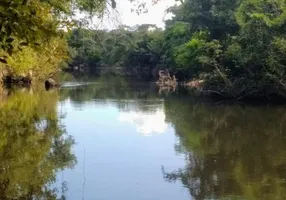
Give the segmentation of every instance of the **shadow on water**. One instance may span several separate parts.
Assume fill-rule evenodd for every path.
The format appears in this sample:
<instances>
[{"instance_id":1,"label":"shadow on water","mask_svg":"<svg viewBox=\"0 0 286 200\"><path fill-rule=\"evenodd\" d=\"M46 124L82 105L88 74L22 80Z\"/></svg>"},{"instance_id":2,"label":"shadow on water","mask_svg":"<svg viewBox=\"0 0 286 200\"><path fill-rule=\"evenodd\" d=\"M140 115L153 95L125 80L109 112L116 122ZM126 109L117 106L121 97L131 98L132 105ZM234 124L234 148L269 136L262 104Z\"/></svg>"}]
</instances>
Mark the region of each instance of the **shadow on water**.
<instances>
[{"instance_id":1,"label":"shadow on water","mask_svg":"<svg viewBox=\"0 0 286 200\"><path fill-rule=\"evenodd\" d=\"M6 200L19 199L31 200L34 199L57 199L59 198L57 189L52 187L57 172L68 167L72 167L76 162L75 157L71 152L71 147L74 142L72 138L65 133L64 127L60 124L60 120L58 116L56 106L58 99L57 91L47 92L42 88L29 88L13 89L7 90L1 87L0 96L1 99L0 104L0 199ZM61 199L65 198L62 195Z\"/></svg>"}]
</instances>

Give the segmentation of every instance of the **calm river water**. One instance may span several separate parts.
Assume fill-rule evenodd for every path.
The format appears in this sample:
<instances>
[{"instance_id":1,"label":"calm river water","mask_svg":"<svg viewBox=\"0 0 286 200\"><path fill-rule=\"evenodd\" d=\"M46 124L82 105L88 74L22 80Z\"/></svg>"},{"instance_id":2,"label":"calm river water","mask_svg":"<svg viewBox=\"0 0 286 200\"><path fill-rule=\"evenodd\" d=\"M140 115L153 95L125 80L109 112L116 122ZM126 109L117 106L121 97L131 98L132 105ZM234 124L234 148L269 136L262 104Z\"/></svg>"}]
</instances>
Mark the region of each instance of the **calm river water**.
<instances>
[{"instance_id":1,"label":"calm river water","mask_svg":"<svg viewBox=\"0 0 286 200\"><path fill-rule=\"evenodd\" d=\"M120 78L110 78L91 82L66 82L60 90L45 91L44 88L0 90L0 199L9 200L15 199L80 200L160 200L242 199L251 200L257 199L274 200L286 199L286 106L226 104L219 102L202 101L193 97L185 90L161 91L153 84L129 82Z\"/></svg>"}]
</instances>

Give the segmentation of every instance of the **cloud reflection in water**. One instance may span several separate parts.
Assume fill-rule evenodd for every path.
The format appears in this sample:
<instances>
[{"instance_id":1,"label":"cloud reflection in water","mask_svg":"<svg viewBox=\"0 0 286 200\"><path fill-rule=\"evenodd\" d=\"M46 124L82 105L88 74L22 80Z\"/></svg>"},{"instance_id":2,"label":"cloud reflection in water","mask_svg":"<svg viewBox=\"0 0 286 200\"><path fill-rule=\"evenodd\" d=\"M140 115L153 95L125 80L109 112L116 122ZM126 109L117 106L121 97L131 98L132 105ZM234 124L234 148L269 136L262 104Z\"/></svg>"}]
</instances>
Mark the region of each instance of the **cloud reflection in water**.
<instances>
[{"instance_id":1,"label":"cloud reflection in water","mask_svg":"<svg viewBox=\"0 0 286 200\"><path fill-rule=\"evenodd\" d=\"M127 122L135 125L137 129L137 132L141 133L147 136L149 136L155 133L160 134L164 133L166 130L168 126L166 122L165 121L165 114L163 109L156 109L156 111L154 112L144 112L140 111L136 112L135 111L125 112L121 112L119 116L118 120L122 122Z\"/></svg>"}]
</instances>

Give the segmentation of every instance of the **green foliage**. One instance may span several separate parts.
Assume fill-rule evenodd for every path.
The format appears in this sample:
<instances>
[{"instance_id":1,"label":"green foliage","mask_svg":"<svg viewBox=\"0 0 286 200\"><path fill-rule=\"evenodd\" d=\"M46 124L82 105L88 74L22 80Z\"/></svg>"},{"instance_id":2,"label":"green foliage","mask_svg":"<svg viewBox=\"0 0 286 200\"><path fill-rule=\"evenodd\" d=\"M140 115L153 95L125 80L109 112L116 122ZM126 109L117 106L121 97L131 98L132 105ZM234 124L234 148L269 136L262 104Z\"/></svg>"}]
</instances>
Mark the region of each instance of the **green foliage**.
<instances>
[{"instance_id":1,"label":"green foliage","mask_svg":"<svg viewBox=\"0 0 286 200\"><path fill-rule=\"evenodd\" d=\"M112 8L116 8L116 2L113 0L109 1L103 0L65 0L61 1L49 0L2 0L0 7L0 60L1 68L10 68L14 77L20 74L26 76L26 71L32 71L37 78L46 78L56 73L63 62L59 59L65 60L67 48L64 43L65 40L58 38L63 35L62 30L69 30L79 24L84 24L73 19L77 11L86 12L91 15L98 14L103 14L109 3ZM89 46L84 52L80 52L79 55L85 55L85 59L89 60L89 64L96 62L98 60L99 52L93 45L92 40L83 41L84 45ZM121 48L116 51L121 53ZM39 60L43 61L40 66Z\"/></svg>"},{"instance_id":2,"label":"green foliage","mask_svg":"<svg viewBox=\"0 0 286 200\"><path fill-rule=\"evenodd\" d=\"M125 63L129 69L134 69L144 76L144 74L150 77L154 76L154 74L152 74L152 70L158 68L160 68L162 64L161 61L162 51L164 39L162 30L156 27L148 25L147 27L143 28L141 27L145 25L143 25L138 27L137 32L135 29L134 36L137 41L134 48L130 51L126 59Z\"/></svg>"},{"instance_id":3,"label":"green foliage","mask_svg":"<svg viewBox=\"0 0 286 200\"><path fill-rule=\"evenodd\" d=\"M285 55L284 46L286 17L285 12L286 7L285 2L280 0L270 1L251 0L215 1L208 0L202 1L192 0L188 0L179 5L168 10L175 15L167 24L166 35L168 45L173 50L166 50L165 53L170 58L168 63L172 63L174 69L179 73L183 74L182 78L202 78L206 80L205 84L205 88L219 93L224 96L239 98L250 96L281 96L285 97L286 93L284 79L286 74L285 67ZM173 30L178 34L184 33L181 28L182 24L186 24L189 28L181 38L188 38L177 43L177 37ZM200 36L203 32L205 36ZM180 26L176 25L180 22Z\"/></svg>"},{"instance_id":4,"label":"green foliage","mask_svg":"<svg viewBox=\"0 0 286 200\"><path fill-rule=\"evenodd\" d=\"M171 19L166 21L166 27L164 31L148 24L132 28L124 26L112 31L98 31L74 30L69 43L72 50L76 50L77 54L73 64L81 64L94 67L114 66L123 68L126 74L138 74L145 76L154 77L159 68L168 68L179 80L198 79L204 79L204 89L222 96L241 99L248 96L257 97L286 97L286 84L285 80L286 73L285 46L286 34L286 6L284 0L204 0L187 0L167 10L174 15Z\"/></svg>"},{"instance_id":5,"label":"green foliage","mask_svg":"<svg viewBox=\"0 0 286 200\"><path fill-rule=\"evenodd\" d=\"M38 79L43 79L51 76L58 71L60 64L68 60L67 46L66 41L61 38L55 37L49 41L44 43L45 45L37 48L33 48L29 46L21 48L21 50L15 50L11 56L8 56L7 63L9 69L13 74L15 76L27 76L31 71L32 75L31 74L32 78L35 77ZM43 71L43 65L46 68ZM16 42L12 43L16 45Z\"/></svg>"},{"instance_id":6,"label":"green foliage","mask_svg":"<svg viewBox=\"0 0 286 200\"><path fill-rule=\"evenodd\" d=\"M74 56L70 65L71 70L75 68L79 70L81 66L90 72L95 72L99 68L105 67L106 68L110 66L114 68L119 67L123 68L128 73L142 74L145 68L150 72L155 67L160 64L160 57L162 53L163 31L152 25L147 24L136 27L132 30L132 28L123 26L118 29L109 31L78 29L73 30L68 37L68 41L71 51L75 56ZM141 73L136 72L137 70Z\"/></svg>"},{"instance_id":7,"label":"green foliage","mask_svg":"<svg viewBox=\"0 0 286 200\"><path fill-rule=\"evenodd\" d=\"M72 1L68 0L60 1L49 1L27 0L2 0L0 7L0 31L1 29L0 35L1 47L5 49L10 46L11 42L16 38L21 41L33 44L39 40L46 39L58 34L59 30L58 29L62 27L69 27L73 24L69 18L73 15L75 7L83 11L88 11L89 13L102 12L106 5L106 2L101 0L80 0Z\"/></svg>"},{"instance_id":8,"label":"green foliage","mask_svg":"<svg viewBox=\"0 0 286 200\"><path fill-rule=\"evenodd\" d=\"M68 36L69 49L69 53L71 58L71 64L76 66L80 64L92 66L96 65L96 64L100 59L100 49L99 44L95 41L92 39L96 36L91 34L92 33L87 30L83 29L74 29Z\"/></svg>"},{"instance_id":9,"label":"green foliage","mask_svg":"<svg viewBox=\"0 0 286 200\"><path fill-rule=\"evenodd\" d=\"M4 67L12 68L13 75L25 75L27 71L32 71L37 78L47 77L56 72L61 62L66 56L65 52L67 47L65 46L64 41L58 37L62 33L60 29L72 27L74 22L70 20L73 14L73 9L78 8L82 10L87 10L91 12L102 10L105 3L105 1L82 1L84 0L71 1L67 0L63 1L50 1L28 0L2 0L0 7L0 55L1 61L5 63Z\"/></svg>"},{"instance_id":10,"label":"green foliage","mask_svg":"<svg viewBox=\"0 0 286 200\"><path fill-rule=\"evenodd\" d=\"M181 68L180 64L176 63L175 61L176 53L179 49L179 47L186 43L190 38L190 33L189 28L190 30L190 25L187 23L182 22L178 21L168 25L168 22L166 29L164 33L163 50L162 63L167 66L174 69L177 66ZM187 75L185 71L184 74L186 74Z\"/></svg>"}]
</instances>

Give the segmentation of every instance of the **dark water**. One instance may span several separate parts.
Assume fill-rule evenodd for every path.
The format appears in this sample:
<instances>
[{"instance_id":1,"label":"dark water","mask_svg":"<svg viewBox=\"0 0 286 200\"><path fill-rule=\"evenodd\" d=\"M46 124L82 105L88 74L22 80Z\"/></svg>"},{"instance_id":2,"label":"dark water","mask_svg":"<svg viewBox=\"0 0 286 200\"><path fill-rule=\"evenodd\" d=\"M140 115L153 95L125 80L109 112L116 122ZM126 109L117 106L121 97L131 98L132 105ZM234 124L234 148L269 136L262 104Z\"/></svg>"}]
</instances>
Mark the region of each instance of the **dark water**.
<instances>
[{"instance_id":1,"label":"dark water","mask_svg":"<svg viewBox=\"0 0 286 200\"><path fill-rule=\"evenodd\" d=\"M110 78L84 84L76 82L66 82L61 90L45 91L43 88L0 90L0 200L25 199L110 200L168 200L209 199L263 199L268 200L277 199L286 199L286 106L263 105L257 106L203 102L189 95L187 91L158 91L155 85L136 83L117 78Z\"/></svg>"}]
</instances>

